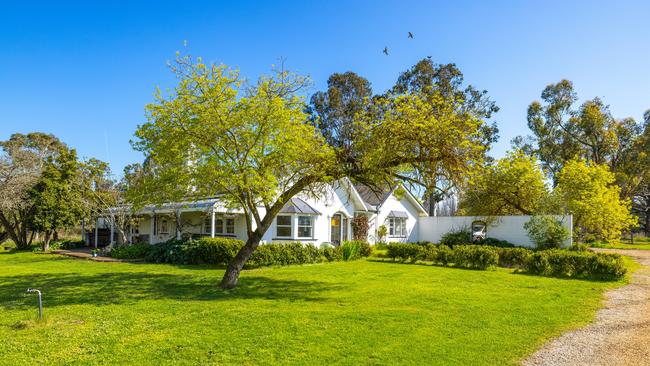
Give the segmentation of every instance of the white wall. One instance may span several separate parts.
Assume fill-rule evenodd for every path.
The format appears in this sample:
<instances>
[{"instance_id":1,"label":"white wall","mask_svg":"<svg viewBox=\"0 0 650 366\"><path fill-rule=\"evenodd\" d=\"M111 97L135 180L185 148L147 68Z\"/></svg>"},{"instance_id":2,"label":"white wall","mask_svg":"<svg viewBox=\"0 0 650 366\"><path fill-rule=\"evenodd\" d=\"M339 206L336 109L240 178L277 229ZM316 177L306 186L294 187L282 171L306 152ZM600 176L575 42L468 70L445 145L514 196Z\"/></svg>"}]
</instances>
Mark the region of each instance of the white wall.
<instances>
[{"instance_id":1,"label":"white wall","mask_svg":"<svg viewBox=\"0 0 650 366\"><path fill-rule=\"evenodd\" d=\"M448 232L465 228L469 229L473 221L486 219L480 217L464 216L439 216L437 217L420 217L419 222L419 241L439 242L443 235ZM523 226L530 220L531 216L500 216L487 226L487 237L504 240L520 246L534 247L534 243L528 238L527 233ZM565 246L570 246L572 243L572 216L557 216L558 219L562 220L564 226L568 229L570 234L569 239L565 242Z\"/></svg>"}]
</instances>

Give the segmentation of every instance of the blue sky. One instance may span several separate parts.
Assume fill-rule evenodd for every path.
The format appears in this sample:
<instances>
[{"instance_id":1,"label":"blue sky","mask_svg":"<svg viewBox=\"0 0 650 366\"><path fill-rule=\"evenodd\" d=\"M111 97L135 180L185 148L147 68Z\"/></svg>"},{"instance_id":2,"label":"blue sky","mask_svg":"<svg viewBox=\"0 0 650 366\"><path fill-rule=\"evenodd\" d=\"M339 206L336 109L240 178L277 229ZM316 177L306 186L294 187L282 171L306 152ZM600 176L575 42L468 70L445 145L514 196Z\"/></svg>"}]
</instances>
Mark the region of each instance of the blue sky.
<instances>
[{"instance_id":1,"label":"blue sky","mask_svg":"<svg viewBox=\"0 0 650 366\"><path fill-rule=\"evenodd\" d=\"M491 154L501 156L508 148L512 137L526 133L526 107L539 96L545 85L567 78L573 81L581 99L603 97L616 117L633 117L640 121L644 111L650 108L650 2L644 1L453 1L427 2L405 1L277 1L265 3L237 1L147 2L85 2L4 4L0 13L0 140L16 132L42 131L54 133L84 156L108 160L118 176L125 165L142 159L128 144L138 124L144 123L144 106L152 101L155 88L173 87L174 79L165 65L188 40L187 51L198 57L236 67L250 79L267 72L282 56L288 69L313 77L314 91L323 89L330 73L352 70L369 79L378 93L392 86L399 73L428 55L440 63L456 62L468 82L487 91L502 109L494 118L501 130L501 137ZM380 53L385 45L390 49L389 57ZM408 30L415 34L413 41L406 38Z\"/></svg>"}]
</instances>

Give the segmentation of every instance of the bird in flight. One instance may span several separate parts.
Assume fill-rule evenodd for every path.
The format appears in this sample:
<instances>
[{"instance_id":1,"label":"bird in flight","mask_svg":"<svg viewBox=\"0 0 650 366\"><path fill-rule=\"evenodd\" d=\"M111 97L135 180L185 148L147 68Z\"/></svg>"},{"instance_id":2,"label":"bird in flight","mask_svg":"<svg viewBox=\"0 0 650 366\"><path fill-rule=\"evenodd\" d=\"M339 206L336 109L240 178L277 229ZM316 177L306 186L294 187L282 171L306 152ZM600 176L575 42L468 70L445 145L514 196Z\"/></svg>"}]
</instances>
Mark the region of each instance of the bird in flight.
<instances>
[{"instance_id":1,"label":"bird in flight","mask_svg":"<svg viewBox=\"0 0 650 366\"><path fill-rule=\"evenodd\" d=\"M386 55L390 54L388 53L388 49L386 46L383 50L383 53Z\"/></svg>"},{"instance_id":2,"label":"bird in flight","mask_svg":"<svg viewBox=\"0 0 650 366\"><path fill-rule=\"evenodd\" d=\"M413 38L413 33L409 31L408 33L408 37L409 39L413 39L414 37Z\"/></svg>"}]
</instances>

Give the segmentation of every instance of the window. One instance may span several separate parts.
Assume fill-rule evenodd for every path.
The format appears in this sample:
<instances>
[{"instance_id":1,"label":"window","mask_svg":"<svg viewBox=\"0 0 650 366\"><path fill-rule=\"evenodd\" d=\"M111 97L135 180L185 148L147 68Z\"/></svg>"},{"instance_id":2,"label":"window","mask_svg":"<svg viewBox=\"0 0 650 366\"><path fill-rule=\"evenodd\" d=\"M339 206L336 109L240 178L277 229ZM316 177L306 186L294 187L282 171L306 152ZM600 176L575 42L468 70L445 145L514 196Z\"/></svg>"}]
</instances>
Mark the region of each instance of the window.
<instances>
[{"instance_id":1,"label":"window","mask_svg":"<svg viewBox=\"0 0 650 366\"><path fill-rule=\"evenodd\" d=\"M406 228L406 222L407 218L395 217L389 217L389 236L396 237L404 237L407 235Z\"/></svg>"},{"instance_id":2,"label":"window","mask_svg":"<svg viewBox=\"0 0 650 366\"><path fill-rule=\"evenodd\" d=\"M298 237L301 238L312 238L313 234L313 217L309 216L298 216Z\"/></svg>"},{"instance_id":3,"label":"window","mask_svg":"<svg viewBox=\"0 0 650 366\"><path fill-rule=\"evenodd\" d=\"M211 215L209 215L204 218L204 233L209 234L213 233L212 232L211 230L213 229L211 227L212 223L212 219Z\"/></svg>"},{"instance_id":4,"label":"window","mask_svg":"<svg viewBox=\"0 0 650 366\"><path fill-rule=\"evenodd\" d=\"M225 230L224 230L226 234L234 234L235 232L235 222L234 218L226 218L225 221Z\"/></svg>"},{"instance_id":5,"label":"window","mask_svg":"<svg viewBox=\"0 0 650 366\"><path fill-rule=\"evenodd\" d=\"M215 234L222 234L235 235L235 218L227 218L215 217ZM211 234L211 227L212 219L211 215L205 217L204 222L204 233Z\"/></svg>"},{"instance_id":6,"label":"window","mask_svg":"<svg viewBox=\"0 0 650 366\"><path fill-rule=\"evenodd\" d=\"M160 220L160 226L159 233L162 234L169 234L169 230L168 221L166 218L164 218Z\"/></svg>"},{"instance_id":7,"label":"window","mask_svg":"<svg viewBox=\"0 0 650 366\"><path fill-rule=\"evenodd\" d=\"M287 215L276 216L276 236L281 237L292 237L292 217Z\"/></svg>"}]
</instances>

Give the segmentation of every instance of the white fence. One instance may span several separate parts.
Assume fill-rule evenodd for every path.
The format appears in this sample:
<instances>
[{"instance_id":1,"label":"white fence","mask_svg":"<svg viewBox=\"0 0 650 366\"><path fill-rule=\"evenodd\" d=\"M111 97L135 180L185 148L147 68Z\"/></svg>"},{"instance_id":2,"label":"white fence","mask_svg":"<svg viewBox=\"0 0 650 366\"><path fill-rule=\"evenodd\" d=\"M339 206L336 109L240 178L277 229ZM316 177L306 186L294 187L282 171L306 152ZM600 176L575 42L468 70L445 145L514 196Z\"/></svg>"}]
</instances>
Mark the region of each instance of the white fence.
<instances>
[{"instance_id":1,"label":"white fence","mask_svg":"<svg viewBox=\"0 0 650 366\"><path fill-rule=\"evenodd\" d=\"M534 247L524 228L524 224L530 220L531 216L498 216L489 220L483 217L469 216L436 216L432 217L420 217L418 224L419 233L418 237L419 241L439 242L443 235L449 232L464 229L470 230L472 222L477 221L485 221L489 223L487 229L487 237L504 240L520 246ZM572 246L572 216L556 216L570 232L569 239L563 244L566 246Z\"/></svg>"}]
</instances>

